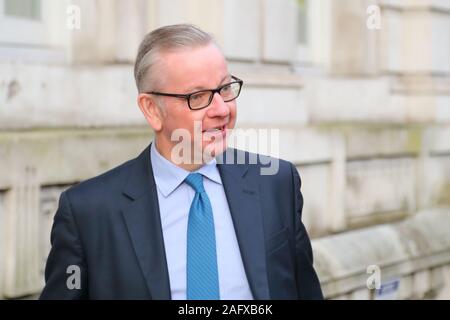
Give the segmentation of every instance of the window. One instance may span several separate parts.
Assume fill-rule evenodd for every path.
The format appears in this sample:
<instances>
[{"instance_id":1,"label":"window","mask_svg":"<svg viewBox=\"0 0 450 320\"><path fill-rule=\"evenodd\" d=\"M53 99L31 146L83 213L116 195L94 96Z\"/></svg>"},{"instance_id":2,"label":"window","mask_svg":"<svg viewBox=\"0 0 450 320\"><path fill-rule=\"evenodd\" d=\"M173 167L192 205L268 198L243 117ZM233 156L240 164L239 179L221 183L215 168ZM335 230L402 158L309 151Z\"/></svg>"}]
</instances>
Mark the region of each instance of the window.
<instances>
[{"instance_id":1,"label":"window","mask_svg":"<svg viewBox=\"0 0 450 320\"><path fill-rule=\"evenodd\" d=\"M308 70L315 73L321 70L326 70L330 64L330 54L332 23L332 4L335 1L327 0L296 0L298 37L297 44L297 54L295 64L296 68L299 68L304 71Z\"/></svg>"},{"instance_id":2,"label":"window","mask_svg":"<svg viewBox=\"0 0 450 320\"><path fill-rule=\"evenodd\" d=\"M297 4L297 36L298 34L297 43L297 60L300 62L310 62L311 58L310 53L310 41L309 37L310 29L310 24L309 20L310 16L310 5L309 0L296 0Z\"/></svg>"},{"instance_id":3,"label":"window","mask_svg":"<svg viewBox=\"0 0 450 320\"><path fill-rule=\"evenodd\" d=\"M308 36L307 31L308 25L306 20L307 18L307 0L297 0L297 4L298 8L297 12L298 18L298 44L303 45L307 44L307 38Z\"/></svg>"},{"instance_id":4,"label":"window","mask_svg":"<svg viewBox=\"0 0 450 320\"><path fill-rule=\"evenodd\" d=\"M7 61L17 61L64 62L66 61L66 54L65 47L68 40L65 11L70 0L0 0L0 60Z\"/></svg>"},{"instance_id":5,"label":"window","mask_svg":"<svg viewBox=\"0 0 450 320\"><path fill-rule=\"evenodd\" d=\"M40 20L41 14L41 0L4 0L4 15L7 16L22 18L29 19Z\"/></svg>"}]
</instances>

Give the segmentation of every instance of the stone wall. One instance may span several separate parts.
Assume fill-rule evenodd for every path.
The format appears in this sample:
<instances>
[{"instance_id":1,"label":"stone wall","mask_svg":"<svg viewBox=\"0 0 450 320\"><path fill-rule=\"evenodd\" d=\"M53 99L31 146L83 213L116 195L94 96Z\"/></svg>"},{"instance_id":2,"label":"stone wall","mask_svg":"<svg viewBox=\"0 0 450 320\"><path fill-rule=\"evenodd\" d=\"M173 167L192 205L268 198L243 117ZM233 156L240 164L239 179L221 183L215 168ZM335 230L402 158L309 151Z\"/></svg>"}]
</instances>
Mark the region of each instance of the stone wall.
<instances>
[{"instance_id":1,"label":"stone wall","mask_svg":"<svg viewBox=\"0 0 450 320\"><path fill-rule=\"evenodd\" d=\"M60 193L68 186L101 173L128 160L137 156L151 140L152 134L148 128L136 128L73 130L43 130L24 132L0 133L0 153L2 157L0 196L1 245L0 249L1 295L7 298L14 298L38 293L44 284L43 274L45 261L50 248L50 232Z\"/></svg>"}]
</instances>

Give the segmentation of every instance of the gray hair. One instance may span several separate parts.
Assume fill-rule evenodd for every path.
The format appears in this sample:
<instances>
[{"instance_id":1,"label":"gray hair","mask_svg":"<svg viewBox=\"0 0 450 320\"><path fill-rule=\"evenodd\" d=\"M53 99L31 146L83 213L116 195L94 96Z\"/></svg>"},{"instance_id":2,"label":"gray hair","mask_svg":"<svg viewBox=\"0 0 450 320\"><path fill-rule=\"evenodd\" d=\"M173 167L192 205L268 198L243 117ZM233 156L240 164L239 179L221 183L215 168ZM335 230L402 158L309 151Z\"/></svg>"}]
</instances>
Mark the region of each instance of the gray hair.
<instances>
[{"instance_id":1,"label":"gray hair","mask_svg":"<svg viewBox=\"0 0 450 320\"><path fill-rule=\"evenodd\" d=\"M191 48L204 45L207 45L211 43L216 44L212 36L193 25L187 24L176 24L162 27L154 30L146 35L140 45L139 48L134 68L134 74L137 87L139 92L142 92L154 86L155 79L152 75L152 70L158 58L159 53L163 51ZM147 86L146 87L144 81L148 78Z\"/></svg>"}]
</instances>

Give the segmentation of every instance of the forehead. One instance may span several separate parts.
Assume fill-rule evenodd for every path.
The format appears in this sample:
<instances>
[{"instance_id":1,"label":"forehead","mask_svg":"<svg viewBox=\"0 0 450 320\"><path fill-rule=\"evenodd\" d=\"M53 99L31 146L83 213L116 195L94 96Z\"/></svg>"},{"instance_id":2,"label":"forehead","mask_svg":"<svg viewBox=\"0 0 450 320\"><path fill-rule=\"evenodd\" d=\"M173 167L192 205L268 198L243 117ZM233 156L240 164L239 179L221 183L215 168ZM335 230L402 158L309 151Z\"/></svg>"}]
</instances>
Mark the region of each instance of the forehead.
<instances>
[{"instance_id":1,"label":"forehead","mask_svg":"<svg viewBox=\"0 0 450 320\"><path fill-rule=\"evenodd\" d=\"M159 62L160 66L159 71L163 73L163 78L167 88L171 87L185 89L190 87L211 86L218 85L216 82L221 80L228 72L226 61L221 51L212 43L207 45L161 52L159 58Z\"/></svg>"}]
</instances>

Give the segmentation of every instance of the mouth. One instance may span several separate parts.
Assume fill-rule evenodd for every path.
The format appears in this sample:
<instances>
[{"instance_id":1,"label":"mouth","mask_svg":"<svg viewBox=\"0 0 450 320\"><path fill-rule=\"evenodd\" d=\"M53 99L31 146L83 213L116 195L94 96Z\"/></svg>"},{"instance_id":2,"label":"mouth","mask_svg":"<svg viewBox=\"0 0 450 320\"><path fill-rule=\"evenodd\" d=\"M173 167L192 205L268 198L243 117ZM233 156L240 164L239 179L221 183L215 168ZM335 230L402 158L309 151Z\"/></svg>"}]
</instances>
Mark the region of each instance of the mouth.
<instances>
[{"instance_id":1,"label":"mouth","mask_svg":"<svg viewBox=\"0 0 450 320\"><path fill-rule=\"evenodd\" d=\"M213 134L221 133L225 132L226 128L226 123L225 125L214 127L207 129L202 131L202 133L206 133Z\"/></svg>"},{"instance_id":2,"label":"mouth","mask_svg":"<svg viewBox=\"0 0 450 320\"><path fill-rule=\"evenodd\" d=\"M214 141L218 139L224 139L226 135L226 123L225 125L213 127L207 129L202 131L203 138L207 141Z\"/></svg>"}]
</instances>

